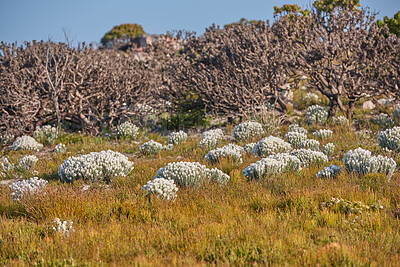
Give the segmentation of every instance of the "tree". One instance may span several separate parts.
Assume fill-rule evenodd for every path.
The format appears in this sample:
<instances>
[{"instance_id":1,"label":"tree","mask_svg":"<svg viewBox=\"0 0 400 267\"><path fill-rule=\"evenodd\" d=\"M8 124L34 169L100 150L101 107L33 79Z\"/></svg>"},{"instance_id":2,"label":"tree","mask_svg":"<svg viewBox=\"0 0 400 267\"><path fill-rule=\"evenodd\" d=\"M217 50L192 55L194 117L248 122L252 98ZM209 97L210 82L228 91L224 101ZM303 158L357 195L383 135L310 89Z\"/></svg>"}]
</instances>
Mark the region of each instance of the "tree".
<instances>
[{"instance_id":1,"label":"tree","mask_svg":"<svg viewBox=\"0 0 400 267\"><path fill-rule=\"evenodd\" d=\"M224 28L227 28L239 25L245 24L246 25L255 24L259 21L255 20L250 20L250 21L244 18L241 18L239 22L236 22L224 25Z\"/></svg>"},{"instance_id":2,"label":"tree","mask_svg":"<svg viewBox=\"0 0 400 267\"><path fill-rule=\"evenodd\" d=\"M382 28L383 28L385 24L388 26L389 30L390 33L394 34L399 37L400 37L400 11L398 11L394 16L393 18L389 18L386 16L385 16L383 21L379 20L377 21L377 25Z\"/></svg>"},{"instance_id":3,"label":"tree","mask_svg":"<svg viewBox=\"0 0 400 267\"><path fill-rule=\"evenodd\" d=\"M110 47L117 46L121 46L126 45L132 43L132 40L138 36L144 34L145 32L142 27L141 25L135 24L120 24L122 25L115 26L108 32L107 32L101 40L102 45L108 48Z\"/></svg>"}]
</instances>

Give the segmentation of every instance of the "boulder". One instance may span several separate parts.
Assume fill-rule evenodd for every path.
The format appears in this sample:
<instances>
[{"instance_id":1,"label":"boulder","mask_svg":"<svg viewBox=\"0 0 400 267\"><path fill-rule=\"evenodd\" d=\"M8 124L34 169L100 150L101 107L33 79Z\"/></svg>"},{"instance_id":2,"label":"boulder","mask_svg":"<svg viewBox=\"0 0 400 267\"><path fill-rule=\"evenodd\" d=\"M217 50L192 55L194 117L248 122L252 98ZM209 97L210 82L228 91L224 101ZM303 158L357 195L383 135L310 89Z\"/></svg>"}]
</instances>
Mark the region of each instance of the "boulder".
<instances>
[{"instance_id":1,"label":"boulder","mask_svg":"<svg viewBox=\"0 0 400 267\"><path fill-rule=\"evenodd\" d=\"M363 110L371 110L375 108L375 104L371 101L370 100L363 103Z\"/></svg>"}]
</instances>

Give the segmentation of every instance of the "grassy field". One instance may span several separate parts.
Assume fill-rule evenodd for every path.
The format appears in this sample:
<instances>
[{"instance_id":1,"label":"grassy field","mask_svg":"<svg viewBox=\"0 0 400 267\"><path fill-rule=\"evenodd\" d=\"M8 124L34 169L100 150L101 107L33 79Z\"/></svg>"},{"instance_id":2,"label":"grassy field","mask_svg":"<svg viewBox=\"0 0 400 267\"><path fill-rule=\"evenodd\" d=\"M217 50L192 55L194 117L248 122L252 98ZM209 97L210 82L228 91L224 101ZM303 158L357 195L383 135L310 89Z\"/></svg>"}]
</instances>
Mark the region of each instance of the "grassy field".
<instances>
[{"instance_id":1,"label":"grassy field","mask_svg":"<svg viewBox=\"0 0 400 267\"><path fill-rule=\"evenodd\" d=\"M377 127L361 120L365 114L361 112L355 116L374 132L369 137L361 139L354 128L334 126L333 124L305 126L310 132L322 128L330 128L334 133L332 139L320 143L333 142L337 148L329 163L323 166L314 165L304 169L299 173L285 173L259 181L247 181L243 174L243 169L261 159L249 154L244 155L242 164L237 164L228 159L211 166L203 157L207 152L199 148L200 135L190 132L186 143L175 146L172 151L161 151L159 155L145 156L138 153L138 146L150 138L167 145L167 137L152 132L142 132L136 141L127 141L76 134L64 134L55 142L67 144L67 153L52 155L52 147L47 146L39 152L13 151L7 146L0 153L15 162L24 155L34 154L40 159L35 168L36 176L50 181L44 194L29 196L18 202L12 199L4 176L0 190L0 265L116 265L120 266L133 265L155 266L168 265L240 265L337 266L341 265L370 266L400 266L400 183L398 170L390 179L383 174L369 174L363 177L346 172L342 160L344 153L359 146L376 154L389 155L399 164L400 155L383 153L377 142ZM60 183L57 173L58 168L67 157L109 149L123 153L134 163L134 170L126 177L118 177L110 184L91 184L90 190L82 191L82 187L89 182L79 181L72 184ZM231 176L226 186L213 183L207 184L200 188L179 188L177 199L173 202L159 199L153 195L148 198L141 187L156 174L157 170L174 161L197 161L209 167L216 167ZM382 209L365 211L357 215L334 205L327 208L320 205L333 197L369 205L383 205ZM331 163L340 166L344 169L337 179L318 179L316 173ZM55 217L73 221L74 232L68 236L52 230ZM275 130L275 136L284 137L288 123ZM20 174L24 178L34 177L32 173L27 172ZM229 135L233 128L232 124L224 129ZM230 143L226 139L222 144Z\"/></svg>"}]
</instances>

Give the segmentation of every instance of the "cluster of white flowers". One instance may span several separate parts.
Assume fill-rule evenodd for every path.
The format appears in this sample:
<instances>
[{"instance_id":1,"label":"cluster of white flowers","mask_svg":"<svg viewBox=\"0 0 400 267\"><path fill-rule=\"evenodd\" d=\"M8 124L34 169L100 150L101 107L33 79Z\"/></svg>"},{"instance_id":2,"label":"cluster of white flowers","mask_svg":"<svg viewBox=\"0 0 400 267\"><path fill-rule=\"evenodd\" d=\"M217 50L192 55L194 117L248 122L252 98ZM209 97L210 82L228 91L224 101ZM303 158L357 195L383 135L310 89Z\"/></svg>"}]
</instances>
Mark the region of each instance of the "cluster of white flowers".
<instances>
[{"instance_id":1,"label":"cluster of white flowers","mask_svg":"<svg viewBox=\"0 0 400 267\"><path fill-rule=\"evenodd\" d=\"M141 114L153 114L157 113L157 110L153 108L153 107L147 104L136 103L134 107L134 111L135 111Z\"/></svg>"},{"instance_id":2,"label":"cluster of white flowers","mask_svg":"<svg viewBox=\"0 0 400 267\"><path fill-rule=\"evenodd\" d=\"M307 134L306 134L302 132L291 131L286 134L285 133L285 137L288 143L295 147L298 147L299 144L304 141L307 140Z\"/></svg>"},{"instance_id":3,"label":"cluster of white flowers","mask_svg":"<svg viewBox=\"0 0 400 267\"><path fill-rule=\"evenodd\" d=\"M46 144L51 145L54 143L58 136L57 128L50 125L45 125L40 127L40 126L36 128L33 134L34 138L39 142Z\"/></svg>"},{"instance_id":4,"label":"cluster of white flowers","mask_svg":"<svg viewBox=\"0 0 400 267\"><path fill-rule=\"evenodd\" d=\"M380 132L378 135L378 144L383 148L381 149L387 150L400 151L400 127L393 127L392 129L388 129Z\"/></svg>"},{"instance_id":5,"label":"cluster of white flowers","mask_svg":"<svg viewBox=\"0 0 400 267\"><path fill-rule=\"evenodd\" d=\"M332 155L334 153L335 145L332 143L328 143L325 145L323 145L322 150L323 153L328 156Z\"/></svg>"},{"instance_id":6,"label":"cluster of white flowers","mask_svg":"<svg viewBox=\"0 0 400 267\"><path fill-rule=\"evenodd\" d=\"M392 115L393 117L396 122L400 122L400 106L398 106L393 110Z\"/></svg>"},{"instance_id":7,"label":"cluster of white flowers","mask_svg":"<svg viewBox=\"0 0 400 267\"><path fill-rule=\"evenodd\" d=\"M243 148L245 152L246 153L250 154L252 150L253 150L256 144L257 143L248 143L250 144L246 144Z\"/></svg>"},{"instance_id":8,"label":"cluster of white flowers","mask_svg":"<svg viewBox=\"0 0 400 267\"><path fill-rule=\"evenodd\" d=\"M205 132L202 134L202 138L199 145L200 148L207 150L215 148L218 143L222 141L224 134L222 130L223 129L213 129L215 130L210 130Z\"/></svg>"},{"instance_id":9,"label":"cluster of white flowers","mask_svg":"<svg viewBox=\"0 0 400 267\"><path fill-rule=\"evenodd\" d=\"M243 141L247 141L253 138L261 136L265 133L264 132L262 125L260 123L252 121L248 121L250 122L245 122L240 124L235 127L233 131L233 135L236 141L239 142Z\"/></svg>"},{"instance_id":10,"label":"cluster of white flowers","mask_svg":"<svg viewBox=\"0 0 400 267\"><path fill-rule=\"evenodd\" d=\"M174 146L173 144L167 144L169 145L164 145L162 148L162 150L166 151L170 151L173 150Z\"/></svg>"},{"instance_id":11,"label":"cluster of white flowers","mask_svg":"<svg viewBox=\"0 0 400 267\"><path fill-rule=\"evenodd\" d=\"M315 131L313 134L313 136L319 139L327 139L332 138L333 132L331 130L327 129L322 129Z\"/></svg>"},{"instance_id":12,"label":"cluster of white flowers","mask_svg":"<svg viewBox=\"0 0 400 267\"><path fill-rule=\"evenodd\" d=\"M174 180L167 179L161 178L157 178L147 182L146 185L143 186L142 190L146 190L149 194L154 194L160 198L168 200L175 200L175 199L177 195L178 188L175 184Z\"/></svg>"},{"instance_id":13,"label":"cluster of white flowers","mask_svg":"<svg viewBox=\"0 0 400 267\"><path fill-rule=\"evenodd\" d=\"M317 102L319 100L319 96L318 95L314 93L309 92L304 96L304 100L310 102Z\"/></svg>"},{"instance_id":14,"label":"cluster of white flowers","mask_svg":"<svg viewBox=\"0 0 400 267\"><path fill-rule=\"evenodd\" d=\"M32 194L36 194L41 192L45 187L48 183L46 180L41 179L37 177L33 177L28 180L24 180L12 183L9 187L12 192L11 195L13 199L13 200L18 201L22 199L25 195Z\"/></svg>"},{"instance_id":15,"label":"cluster of white flowers","mask_svg":"<svg viewBox=\"0 0 400 267\"><path fill-rule=\"evenodd\" d=\"M287 129L288 134L290 132L295 132L302 133L306 135L308 134L308 130L302 127L297 124L292 124L288 126L288 131Z\"/></svg>"},{"instance_id":16,"label":"cluster of white flowers","mask_svg":"<svg viewBox=\"0 0 400 267\"><path fill-rule=\"evenodd\" d=\"M298 149L299 148L310 149L316 151L320 151L320 142L316 140L312 139L308 139L299 143Z\"/></svg>"},{"instance_id":17,"label":"cluster of white flowers","mask_svg":"<svg viewBox=\"0 0 400 267\"><path fill-rule=\"evenodd\" d=\"M346 117L342 116L338 116L340 117L335 118L337 117L332 118L333 123L337 125L347 126L351 125L350 124L349 120Z\"/></svg>"},{"instance_id":18,"label":"cluster of white flowers","mask_svg":"<svg viewBox=\"0 0 400 267\"><path fill-rule=\"evenodd\" d=\"M62 221L62 220L56 217L54 221L52 222L56 224L57 225L52 228L54 232L59 232L68 236L75 231L73 227L73 222L70 220L66 221Z\"/></svg>"},{"instance_id":19,"label":"cluster of white flowers","mask_svg":"<svg viewBox=\"0 0 400 267\"><path fill-rule=\"evenodd\" d=\"M144 155L157 154L163 149L163 145L159 143L152 140L149 141L143 144L139 147L139 151Z\"/></svg>"},{"instance_id":20,"label":"cluster of white flowers","mask_svg":"<svg viewBox=\"0 0 400 267\"><path fill-rule=\"evenodd\" d=\"M60 143L57 145L56 145L53 151L53 153L58 154L62 154L66 152L66 146L64 144Z\"/></svg>"},{"instance_id":21,"label":"cluster of white flowers","mask_svg":"<svg viewBox=\"0 0 400 267\"><path fill-rule=\"evenodd\" d=\"M291 145L280 138L272 136L270 136L264 138L255 145L251 153L260 157L263 157L279 153L286 153L290 152L292 148Z\"/></svg>"},{"instance_id":22,"label":"cluster of white flowers","mask_svg":"<svg viewBox=\"0 0 400 267\"><path fill-rule=\"evenodd\" d=\"M314 105L307 108L306 117L307 122L308 124L325 123L328 117L328 113L326 109L327 108L322 107L318 105Z\"/></svg>"},{"instance_id":23,"label":"cluster of white flowers","mask_svg":"<svg viewBox=\"0 0 400 267\"><path fill-rule=\"evenodd\" d=\"M372 121L376 124L384 128L388 128L393 127L395 123L389 115L384 113L382 113L375 118Z\"/></svg>"},{"instance_id":24,"label":"cluster of white flowers","mask_svg":"<svg viewBox=\"0 0 400 267\"><path fill-rule=\"evenodd\" d=\"M366 129L360 129L360 130L355 132L355 133L360 139L364 139L370 137L371 133L371 131Z\"/></svg>"},{"instance_id":25,"label":"cluster of white flowers","mask_svg":"<svg viewBox=\"0 0 400 267\"><path fill-rule=\"evenodd\" d=\"M88 154L76 157L70 157L65 160L62 165L59 166L58 174L61 180L67 182L72 182L75 180L81 179L94 181L108 181L112 178L118 176L127 176L133 169L133 163L128 160L128 158L120 153L109 150L105 151L97 152L92 152Z\"/></svg>"},{"instance_id":26,"label":"cluster of white flowers","mask_svg":"<svg viewBox=\"0 0 400 267\"><path fill-rule=\"evenodd\" d=\"M139 133L139 128L135 125L128 121L125 122L121 124L116 127L116 133L119 138L127 138L136 139Z\"/></svg>"},{"instance_id":27,"label":"cluster of white flowers","mask_svg":"<svg viewBox=\"0 0 400 267\"><path fill-rule=\"evenodd\" d=\"M198 162L173 162L168 164L163 168L159 169L157 173L154 177L154 179L162 178L170 180L174 180L177 185L185 187L188 186L196 187L200 187L204 182L211 181L215 181L219 182L223 184L227 183L229 179L228 175L217 169L208 169L206 166L202 165Z\"/></svg>"},{"instance_id":28,"label":"cluster of white flowers","mask_svg":"<svg viewBox=\"0 0 400 267\"><path fill-rule=\"evenodd\" d=\"M187 133L181 130L181 131L172 133L168 136L168 140L169 144L176 145L185 142L187 139Z\"/></svg>"},{"instance_id":29,"label":"cluster of white flowers","mask_svg":"<svg viewBox=\"0 0 400 267\"><path fill-rule=\"evenodd\" d=\"M229 144L219 148L210 151L205 155L205 159L211 163L215 163L219 161L222 158L231 158L237 163L242 163L242 155L244 152L244 148L235 144Z\"/></svg>"},{"instance_id":30,"label":"cluster of white flowers","mask_svg":"<svg viewBox=\"0 0 400 267\"><path fill-rule=\"evenodd\" d=\"M2 158L1 162L0 160L0 165L2 169L2 170L4 173L8 173L14 170L15 166L12 162L11 164L6 156L5 158Z\"/></svg>"},{"instance_id":31,"label":"cluster of white flowers","mask_svg":"<svg viewBox=\"0 0 400 267\"><path fill-rule=\"evenodd\" d=\"M324 164L328 162L328 157L323 153L318 151L314 151L309 149L299 149L292 151L292 155L296 156L301 162L302 166L309 166L315 164Z\"/></svg>"},{"instance_id":32,"label":"cluster of white flowers","mask_svg":"<svg viewBox=\"0 0 400 267\"><path fill-rule=\"evenodd\" d=\"M397 164L392 158L384 157L380 155L376 156L372 156L372 153L359 147L353 151L354 150L349 150L344 156L343 161L348 172L354 172L359 175L365 175L369 173L384 173L390 177L393 173L396 168Z\"/></svg>"},{"instance_id":33,"label":"cluster of white flowers","mask_svg":"<svg viewBox=\"0 0 400 267\"><path fill-rule=\"evenodd\" d=\"M363 211L376 211L383 210L383 205L379 202L368 205L364 205L360 202L359 201L353 202L338 198L332 197L329 201L321 203L320 206L322 208L338 208L336 209L347 214L362 214Z\"/></svg>"},{"instance_id":34,"label":"cluster of white flowers","mask_svg":"<svg viewBox=\"0 0 400 267\"><path fill-rule=\"evenodd\" d=\"M315 175L319 178L330 178L335 179L341 173L342 169L341 167L332 164L328 167L326 167L322 170L320 171Z\"/></svg>"},{"instance_id":35,"label":"cluster of white flowers","mask_svg":"<svg viewBox=\"0 0 400 267\"><path fill-rule=\"evenodd\" d=\"M15 150L27 150L38 151L43 148L43 145L37 142L36 141L35 139L29 136L21 136L23 137L18 137L14 143L13 142L12 149Z\"/></svg>"},{"instance_id":36,"label":"cluster of white flowers","mask_svg":"<svg viewBox=\"0 0 400 267\"><path fill-rule=\"evenodd\" d=\"M27 155L20 159L20 161L17 167L18 170L23 171L29 171L33 170L36 165L38 161L38 158L34 155Z\"/></svg>"},{"instance_id":37,"label":"cluster of white flowers","mask_svg":"<svg viewBox=\"0 0 400 267\"><path fill-rule=\"evenodd\" d=\"M11 144L13 141L15 137L13 134L3 133L1 134L0 135L0 145L6 146L7 145Z\"/></svg>"},{"instance_id":38,"label":"cluster of white flowers","mask_svg":"<svg viewBox=\"0 0 400 267\"><path fill-rule=\"evenodd\" d=\"M255 179L257 180L269 177L275 175L279 174L285 171L297 171L301 170L301 165L300 160L296 157L287 153L277 153L279 154L269 156L258 161L252 164L243 170L244 175L248 180Z\"/></svg>"}]
</instances>

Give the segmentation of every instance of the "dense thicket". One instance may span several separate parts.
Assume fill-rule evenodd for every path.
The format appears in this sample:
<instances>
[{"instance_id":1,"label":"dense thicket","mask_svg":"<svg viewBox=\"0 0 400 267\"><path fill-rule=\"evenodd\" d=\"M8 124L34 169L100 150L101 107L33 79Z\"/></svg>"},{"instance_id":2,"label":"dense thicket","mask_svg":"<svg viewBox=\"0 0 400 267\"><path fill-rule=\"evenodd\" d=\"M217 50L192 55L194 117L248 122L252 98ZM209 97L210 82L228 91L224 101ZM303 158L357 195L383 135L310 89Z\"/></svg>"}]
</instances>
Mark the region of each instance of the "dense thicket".
<instances>
[{"instance_id":1,"label":"dense thicket","mask_svg":"<svg viewBox=\"0 0 400 267\"><path fill-rule=\"evenodd\" d=\"M297 11L282 15L271 25L267 22L243 23L222 29L212 26L201 36L163 35L140 54L130 55L105 49L99 50L84 45L74 48L62 43L44 42L27 43L23 46L2 43L0 47L0 130L18 134L30 132L38 125L65 122L67 126L82 129L94 134L101 129L135 114L137 104L149 104L155 107L168 100L178 112L199 111L204 114L211 113L243 118L264 108L267 103L275 103L283 112L286 108L282 96L281 87L295 76L307 75L311 87L315 87L331 101L330 115L334 115L338 108L350 117L355 102L363 97L372 98L382 95L400 97L399 65L400 47L398 36L383 33L374 22L375 16L364 9L345 8L323 11L317 8L304 14Z\"/></svg>"}]
</instances>

